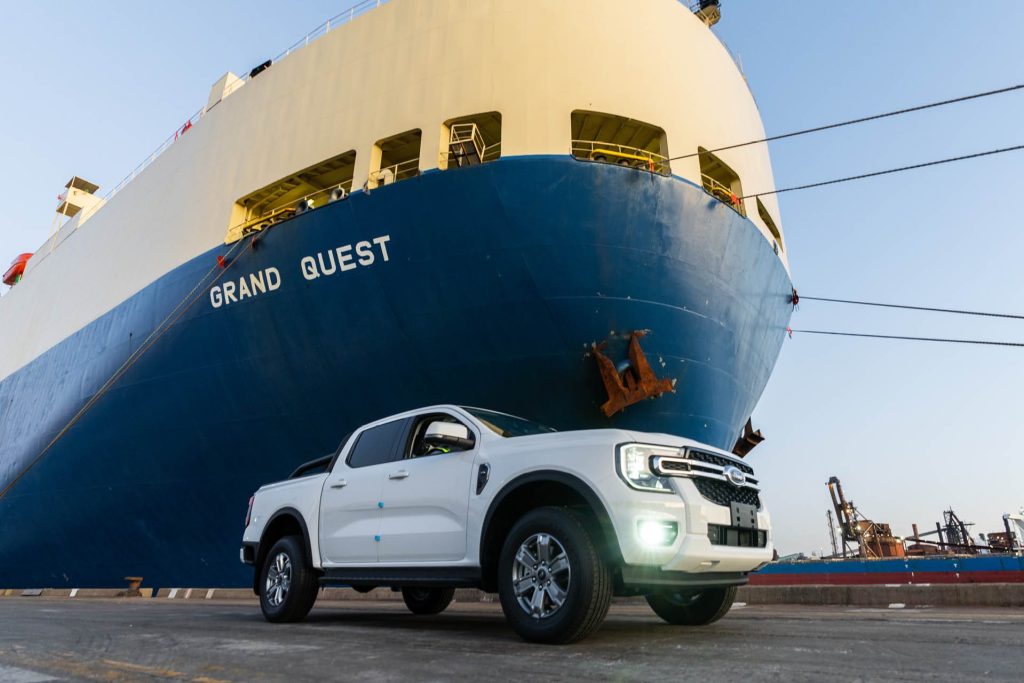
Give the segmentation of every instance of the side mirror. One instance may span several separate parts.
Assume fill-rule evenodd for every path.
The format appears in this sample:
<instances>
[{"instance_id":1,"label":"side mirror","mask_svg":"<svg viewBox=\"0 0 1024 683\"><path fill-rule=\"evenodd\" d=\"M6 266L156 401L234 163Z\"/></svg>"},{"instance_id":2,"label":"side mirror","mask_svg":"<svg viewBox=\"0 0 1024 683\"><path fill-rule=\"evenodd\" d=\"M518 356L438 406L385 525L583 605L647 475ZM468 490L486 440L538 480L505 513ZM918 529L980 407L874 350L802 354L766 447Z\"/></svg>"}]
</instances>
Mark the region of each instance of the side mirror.
<instances>
[{"instance_id":1,"label":"side mirror","mask_svg":"<svg viewBox=\"0 0 1024 683\"><path fill-rule=\"evenodd\" d=\"M423 440L430 445L441 445L453 447L462 450L469 450L474 446L475 442L468 428L462 424L438 421L430 424L425 431Z\"/></svg>"}]
</instances>

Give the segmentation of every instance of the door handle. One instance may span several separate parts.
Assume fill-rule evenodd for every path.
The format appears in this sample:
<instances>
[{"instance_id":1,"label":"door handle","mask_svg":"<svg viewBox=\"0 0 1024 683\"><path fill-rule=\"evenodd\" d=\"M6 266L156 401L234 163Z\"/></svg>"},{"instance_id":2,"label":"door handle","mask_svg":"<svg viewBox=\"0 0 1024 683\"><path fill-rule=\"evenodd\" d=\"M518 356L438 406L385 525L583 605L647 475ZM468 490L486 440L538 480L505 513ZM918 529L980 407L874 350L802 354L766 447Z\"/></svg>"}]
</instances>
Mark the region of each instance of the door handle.
<instances>
[{"instance_id":1,"label":"door handle","mask_svg":"<svg viewBox=\"0 0 1024 683\"><path fill-rule=\"evenodd\" d=\"M344 488L347 484L347 480L342 479L329 486L333 489L339 489Z\"/></svg>"},{"instance_id":2,"label":"door handle","mask_svg":"<svg viewBox=\"0 0 1024 683\"><path fill-rule=\"evenodd\" d=\"M409 472L406 470L399 470L399 471L389 474L389 479L394 480L407 478L409 476Z\"/></svg>"}]
</instances>

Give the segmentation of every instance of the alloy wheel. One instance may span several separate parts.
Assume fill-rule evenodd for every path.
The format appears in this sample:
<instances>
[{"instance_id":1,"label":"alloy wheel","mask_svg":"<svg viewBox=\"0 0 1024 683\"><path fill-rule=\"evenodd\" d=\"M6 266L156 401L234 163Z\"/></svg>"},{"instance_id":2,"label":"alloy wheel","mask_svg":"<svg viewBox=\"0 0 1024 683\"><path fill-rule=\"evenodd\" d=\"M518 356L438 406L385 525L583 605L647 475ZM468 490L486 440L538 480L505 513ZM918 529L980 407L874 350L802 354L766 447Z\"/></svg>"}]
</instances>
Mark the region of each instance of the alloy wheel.
<instances>
[{"instance_id":1,"label":"alloy wheel","mask_svg":"<svg viewBox=\"0 0 1024 683\"><path fill-rule=\"evenodd\" d=\"M571 581L571 568L569 558L561 542L552 535L545 533L538 533L530 536L522 543L516 553L512 568L514 593L520 608L536 620L549 617L556 613L566 601Z\"/></svg>"},{"instance_id":2,"label":"alloy wheel","mask_svg":"<svg viewBox=\"0 0 1024 683\"><path fill-rule=\"evenodd\" d=\"M285 600L291 585L292 575L292 566L290 558L287 553L280 552L275 557L267 572L265 591L269 604L274 607L280 606Z\"/></svg>"}]
</instances>

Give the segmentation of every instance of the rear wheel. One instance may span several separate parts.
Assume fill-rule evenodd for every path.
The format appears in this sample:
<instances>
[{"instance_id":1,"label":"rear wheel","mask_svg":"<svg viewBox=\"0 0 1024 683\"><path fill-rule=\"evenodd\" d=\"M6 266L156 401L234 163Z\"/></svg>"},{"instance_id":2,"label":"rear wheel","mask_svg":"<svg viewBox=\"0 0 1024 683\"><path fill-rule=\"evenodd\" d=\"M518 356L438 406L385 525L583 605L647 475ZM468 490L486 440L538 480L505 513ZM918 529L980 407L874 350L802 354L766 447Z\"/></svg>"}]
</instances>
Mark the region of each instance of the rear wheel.
<instances>
[{"instance_id":1,"label":"rear wheel","mask_svg":"<svg viewBox=\"0 0 1024 683\"><path fill-rule=\"evenodd\" d=\"M413 613L419 615L431 615L438 614L446 609L454 598L454 588L423 588L407 587L402 589L403 599L408 609Z\"/></svg>"},{"instance_id":2,"label":"rear wheel","mask_svg":"<svg viewBox=\"0 0 1024 683\"><path fill-rule=\"evenodd\" d=\"M310 565L304 550L302 539L297 536L286 536L275 543L267 554L262 566L259 583L261 608L266 620L277 623L302 621L311 609L316 599L319 586L318 576Z\"/></svg>"},{"instance_id":3,"label":"rear wheel","mask_svg":"<svg viewBox=\"0 0 1024 683\"><path fill-rule=\"evenodd\" d=\"M499 595L504 613L514 630L525 640L543 643L570 643L582 639L598 628L605 618L611 601L612 581L610 570L600 555L595 537L582 515L566 508L544 507L528 513L514 525L505 540L499 560L498 577Z\"/></svg>"},{"instance_id":4,"label":"rear wheel","mask_svg":"<svg viewBox=\"0 0 1024 683\"><path fill-rule=\"evenodd\" d=\"M735 586L723 588L711 588L696 592L692 591L663 591L647 595L646 600L655 613L669 624L697 626L711 624L721 618L731 609L737 590Z\"/></svg>"}]
</instances>

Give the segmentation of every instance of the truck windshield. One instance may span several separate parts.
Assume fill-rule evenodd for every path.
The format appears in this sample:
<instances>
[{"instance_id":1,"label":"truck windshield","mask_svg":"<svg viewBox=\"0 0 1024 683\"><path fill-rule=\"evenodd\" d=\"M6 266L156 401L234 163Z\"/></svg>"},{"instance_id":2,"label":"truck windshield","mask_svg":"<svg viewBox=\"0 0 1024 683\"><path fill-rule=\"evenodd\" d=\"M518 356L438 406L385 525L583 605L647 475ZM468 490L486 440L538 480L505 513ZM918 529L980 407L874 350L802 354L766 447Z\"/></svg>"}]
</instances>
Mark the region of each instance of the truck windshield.
<instances>
[{"instance_id":1,"label":"truck windshield","mask_svg":"<svg viewBox=\"0 0 1024 683\"><path fill-rule=\"evenodd\" d=\"M476 408L463 407L465 410L476 418L485 426L500 436L505 437L513 437L555 432L556 430L536 422L522 418L502 413Z\"/></svg>"}]
</instances>

